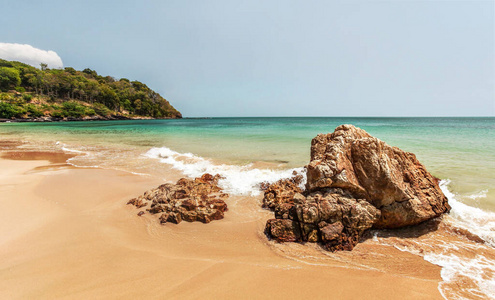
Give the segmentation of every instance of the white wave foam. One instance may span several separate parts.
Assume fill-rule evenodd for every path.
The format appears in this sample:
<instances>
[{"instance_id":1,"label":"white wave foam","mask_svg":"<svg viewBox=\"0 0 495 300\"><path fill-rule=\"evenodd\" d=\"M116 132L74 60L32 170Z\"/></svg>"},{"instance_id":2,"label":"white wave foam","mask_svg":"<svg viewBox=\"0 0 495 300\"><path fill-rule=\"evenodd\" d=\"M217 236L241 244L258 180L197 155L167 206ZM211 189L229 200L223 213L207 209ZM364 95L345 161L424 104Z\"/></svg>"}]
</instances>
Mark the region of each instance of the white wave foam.
<instances>
[{"instance_id":1,"label":"white wave foam","mask_svg":"<svg viewBox=\"0 0 495 300\"><path fill-rule=\"evenodd\" d=\"M294 171L304 175L304 168L299 168L284 170L276 170L252 168L252 165L241 166L221 164L223 165L217 165L208 160L190 153L180 153L165 147L160 148L152 148L144 155L148 157L160 159L160 162L165 163L182 172L187 176L194 177L198 177L205 173L218 174L225 178L219 180L219 186L225 190L225 192L235 195L250 195L255 196L260 194L259 184L266 181L271 183L283 178L291 177Z\"/></svg>"},{"instance_id":2,"label":"white wave foam","mask_svg":"<svg viewBox=\"0 0 495 300\"><path fill-rule=\"evenodd\" d=\"M454 219L453 226L459 227L475 234L485 241L486 244L492 247L495 247L495 213L485 211L479 208L469 206L457 200L456 195L449 190L448 187L450 180L442 180L440 183L440 188L447 197L452 208L449 215ZM480 193L478 193L477 196L480 197ZM484 193L484 194L486 198L486 193Z\"/></svg>"},{"instance_id":3,"label":"white wave foam","mask_svg":"<svg viewBox=\"0 0 495 300\"><path fill-rule=\"evenodd\" d=\"M66 144L62 143L59 141L58 141L54 144L59 147L61 147L59 148L65 152L67 152L76 153L89 155L89 152L85 151L78 150L76 149L68 148L68 146Z\"/></svg>"},{"instance_id":4,"label":"white wave foam","mask_svg":"<svg viewBox=\"0 0 495 300\"><path fill-rule=\"evenodd\" d=\"M487 196L488 190L483 190L479 192L472 195L467 196L467 198L469 198L473 200L481 199L482 198L486 198Z\"/></svg>"},{"instance_id":5,"label":"white wave foam","mask_svg":"<svg viewBox=\"0 0 495 300\"><path fill-rule=\"evenodd\" d=\"M75 153L83 155L85 157L91 157L91 152L87 151L78 150L76 149L68 148L67 145L58 141L54 144L61 147L59 148L65 152L74 153ZM78 156L75 156L70 158L66 161L66 163L75 167L94 168L100 168L100 166L98 165L79 165L73 162L78 159Z\"/></svg>"},{"instance_id":6,"label":"white wave foam","mask_svg":"<svg viewBox=\"0 0 495 300\"><path fill-rule=\"evenodd\" d=\"M468 248L472 251L476 252L476 247L480 248L487 247L484 245L473 246L462 243L449 243L436 240L428 242L429 241L418 242L410 241L408 246L394 245L398 250L422 256L424 260L441 267L441 276L443 281L439 285L439 291L445 299L466 299L461 295L467 293L472 295L476 295L476 299L495 299L495 262L481 255L477 255L473 258L469 258L459 254L459 250ZM474 284L466 284L466 280Z\"/></svg>"},{"instance_id":7,"label":"white wave foam","mask_svg":"<svg viewBox=\"0 0 495 300\"><path fill-rule=\"evenodd\" d=\"M79 153L84 154L88 154L88 152L78 150L72 149L66 148L68 147L63 146L61 149L66 152Z\"/></svg>"},{"instance_id":8,"label":"white wave foam","mask_svg":"<svg viewBox=\"0 0 495 300\"><path fill-rule=\"evenodd\" d=\"M437 240L409 241L407 246L399 245L394 245L397 249L415 254L423 257L426 261L442 267L441 276L443 280L439 285L439 290L445 299L464 299L463 293L467 293L481 299L495 299L495 261L482 254L492 251L491 247L495 247L495 213L484 211L478 208L469 206L457 200L456 195L447 188L451 180L441 180L440 187L447 197L452 208L449 214L450 218L443 219L452 226L466 230L481 238L486 244L475 244L463 242L448 242ZM485 195L487 191L475 194L476 198ZM465 283L471 281L473 285Z\"/></svg>"},{"instance_id":9,"label":"white wave foam","mask_svg":"<svg viewBox=\"0 0 495 300\"><path fill-rule=\"evenodd\" d=\"M424 255L425 260L442 267L441 276L444 282L440 284L440 289L446 299L444 290L449 290L448 285L455 282L461 283L465 280L462 279L466 277L474 282L477 288L470 288L469 291L472 295L475 295L481 298L495 299L495 270L494 262L480 255L476 255L476 257L472 259L460 259L456 254L433 253L429 253ZM462 299L460 296L458 299Z\"/></svg>"}]
</instances>

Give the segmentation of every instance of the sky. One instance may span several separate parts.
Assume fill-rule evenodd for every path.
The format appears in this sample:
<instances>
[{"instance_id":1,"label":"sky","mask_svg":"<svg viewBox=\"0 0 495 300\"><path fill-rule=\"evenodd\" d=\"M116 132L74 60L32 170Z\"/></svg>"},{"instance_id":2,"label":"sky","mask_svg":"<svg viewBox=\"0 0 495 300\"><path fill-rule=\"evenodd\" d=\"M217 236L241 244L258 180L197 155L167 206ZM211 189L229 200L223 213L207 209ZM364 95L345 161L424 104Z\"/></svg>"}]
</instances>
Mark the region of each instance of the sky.
<instances>
[{"instance_id":1,"label":"sky","mask_svg":"<svg viewBox=\"0 0 495 300\"><path fill-rule=\"evenodd\" d=\"M58 54L64 65L78 69L91 68L100 74L141 81L170 101L185 117L292 116L495 116L495 1L289 1L252 0L248 1L219 0L199 1L176 0L106 1L0 0L0 43L25 44Z\"/></svg>"}]
</instances>

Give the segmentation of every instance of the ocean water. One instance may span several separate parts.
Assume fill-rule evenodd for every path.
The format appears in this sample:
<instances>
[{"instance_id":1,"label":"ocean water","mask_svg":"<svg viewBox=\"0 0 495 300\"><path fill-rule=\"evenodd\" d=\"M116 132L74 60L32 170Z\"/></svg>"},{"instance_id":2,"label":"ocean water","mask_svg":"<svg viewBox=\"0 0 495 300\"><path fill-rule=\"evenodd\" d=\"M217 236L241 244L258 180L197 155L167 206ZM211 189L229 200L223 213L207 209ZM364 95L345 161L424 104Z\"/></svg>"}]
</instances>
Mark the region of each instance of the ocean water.
<instances>
[{"instance_id":1,"label":"ocean water","mask_svg":"<svg viewBox=\"0 0 495 300\"><path fill-rule=\"evenodd\" d=\"M308 163L311 139L319 133L329 133L342 124L352 124L363 129L391 145L414 153L433 175L442 179L442 187L453 208L445 222L460 232L464 230L482 240L482 244L465 241L464 247L471 254L442 249L428 252L428 241L420 241L423 248L420 252L417 245L397 246L400 250L420 253L427 260L442 266L442 276L446 282L439 289L449 299L466 298L466 290L461 294L452 291L451 287L468 277L475 287L471 293L474 299L495 298L495 256L491 257L495 244L495 117L482 118L222 118L200 119L75 122L55 123L0 123L0 139L30 141L22 147L28 149L55 149L82 154L70 160L73 165L120 169L139 174L148 174L168 178L164 166L175 168L188 176L198 176L205 172L222 174L225 178L220 183L228 193L242 195L259 195L259 183L290 176L294 171L303 173L303 166ZM472 257L473 251L486 254Z\"/></svg>"},{"instance_id":2,"label":"ocean water","mask_svg":"<svg viewBox=\"0 0 495 300\"><path fill-rule=\"evenodd\" d=\"M47 146L64 145L69 149L91 153L86 159L98 161L99 157L106 166L115 163L125 167L125 159L131 166L133 160L143 155L150 157L167 156L169 163L174 163L189 175L194 175L195 169L208 169L207 164L212 162L246 170L253 163L260 169L286 170L301 167L308 163L311 139L319 133L329 133L342 124L353 124L388 143L415 154L431 173L440 178L450 180L449 187L464 203L490 211L495 211L495 118L213 118L206 119L150 120L99 122L33 123L5 123L0 125L0 134L3 139L13 138L41 142ZM105 156L106 151L111 151L112 155Z\"/></svg>"}]
</instances>

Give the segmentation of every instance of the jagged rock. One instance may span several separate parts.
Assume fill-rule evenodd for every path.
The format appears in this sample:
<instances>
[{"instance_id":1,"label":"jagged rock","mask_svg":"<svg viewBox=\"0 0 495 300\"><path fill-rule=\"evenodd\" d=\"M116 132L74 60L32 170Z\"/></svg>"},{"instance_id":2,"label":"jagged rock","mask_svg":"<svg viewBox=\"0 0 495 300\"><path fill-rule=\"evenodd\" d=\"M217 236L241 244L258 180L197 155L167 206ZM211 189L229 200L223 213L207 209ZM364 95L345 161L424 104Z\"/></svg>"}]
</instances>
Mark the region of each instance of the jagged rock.
<instances>
[{"instance_id":1,"label":"jagged rock","mask_svg":"<svg viewBox=\"0 0 495 300\"><path fill-rule=\"evenodd\" d=\"M184 221L191 222L193 222L197 220L198 218L198 213L195 211L182 211L181 210L180 215Z\"/></svg>"},{"instance_id":2,"label":"jagged rock","mask_svg":"<svg viewBox=\"0 0 495 300\"><path fill-rule=\"evenodd\" d=\"M227 205L224 201L219 199L213 198L214 199L209 199L209 204L208 204L210 209L215 209L220 211L223 212L227 211ZM226 197L223 195L225 195L229 196L226 194L221 194L220 197Z\"/></svg>"},{"instance_id":3,"label":"jagged rock","mask_svg":"<svg viewBox=\"0 0 495 300\"><path fill-rule=\"evenodd\" d=\"M192 211L193 210L197 207L195 203L191 200L187 199L189 200L184 200L181 205L184 208L188 211Z\"/></svg>"},{"instance_id":4,"label":"jagged rock","mask_svg":"<svg viewBox=\"0 0 495 300\"><path fill-rule=\"evenodd\" d=\"M343 231L344 227L341 222L335 222L335 223L328 225L325 223L320 223L324 225L320 228L321 232L322 240L325 243L332 242L337 240L340 238Z\"/></svg>"},{"instance_id":5,"label":"jagged rock","mask_svg":"<svg viewBox=\"0 0 495 300\"><path fill-rule=\"evenodd\" d=\"M161 215L159 219L160 223L162 224L167 223L169 215L166 213L165 213Z\"/></svg>"},{"instance_id":6,"label":"jagged rock","mask_svg":"<svg viewBox=\"0 0 495 300\"><path fill-rule=\"evenodd\" d=\"M178 224L183 220L189 222L200 221L198 222L208 223L215 220L219 220L223 218L225 213L228 209L227 205L223 199L229 196L228 194L222 193L217 184L220 177L219 175L213 176L209 174L205 174L198 178L192 179L183 178L178 180L176 184L164 184L154 189L147 191L141 196L131 200L126 204L132 204L139 208L149 205L148 213L153 214L163 213L159 219L160 223L164 224L168 222Z\"/></svg>"},{"instance_id":7,"label":"jagged rock","mask_svg":"<svg viewBox=\"0 0 495 300\"><path fill-rule=\"evenodd\" d=\"M275 211L274 211L276 220L277 219L292 219L290 220L297 219L297 217L296 212L294 204L288 203L283 203L275 207Z\"/></svg>"},{"instance_id":8,"label":"jagged rock","mask_svg":"<svg viewBox=\"0 0 495 300\"><path fill-rule=\"evenodd\" d=\"M136 198L129 200L127 203L127 204L131 204L135 206L137 207L135 208L140 208L146 206L147 204L141 199Z\"/></svg>"},{"instance_id":9,"label":"jagged rock","mask_svg":"<svg viewBox=\"0 0 495 300\"><path fill-rule=\"evenodd\" d=\"M355 197L365 199L382 211L381 218L374 226L381 228L394 228L416 224L438 216L450 210L447 199L440 189L437 181L416 158L413 153L406 152L396 147L391 147L384 142L370 135L365 131L350 125L340 125L333 133L324 135L320 134L312 140L311 151L311 160L307 167L307 190L311 192L323 188L342 188L351 192Z\"/></svg>"},{"instance_id":10,"label":"jagged rock","mask_svg":"<svg viewBox=\"0 0 495 300\"><path fill-rule=\"evenodd\" d=\"M170 213L167 218L167 222L172 222L170 223L178 224L182 221L182 217L180 213L176 212L170 212Z\"/></svg>"},{"instance_id":11,"label":"jagged rock","mask_svg":"<svg viewBox=\"0 0 495 300\"><path fill-rule=\"evenodd\" d=\"M282 179L272 184L264 183L261 184L261 189L264 190L263 205L264 208L268 208L272 210L277 206L282 203L292 203L294 194L303 192L299 186L303 180L303 176L295 174L292 178L286 179Z\"/></svg>"},{"instance_id":12,"label":"jagged rock","mask_svg":"<svg viewBox=\"0 0 495 300\"><path fill-rule=\"evenodd\" d=\"M330 250L346 249L351 250L359 240L359 237L379 219L381 212L368 202L362 199L355 199L348 193L341 189L322 189L324 190L312 193L305 197L299 193L294 204L284 203L278 206L275 211L275 215L276 219L268 220L266 227L266 231L270 237L280 242L284 242L290 239L286 237L299 237L300 241L317 242L323 243L324 247ZM276 222L272 220L287 220ZM276 226L275 230L272 226ZM287 232L292 230L292 233Z\"/></svg>"},{"instance_id":13,"label":"jagged rock","mask_svg":"<svg viewBox=\"0 0 495 300\"><path fill-rule=\"evenodd\" d=\"M301 241L301 234L300 227L298 223L288 219L269 219L266 225L265 232L273 237L280 242L296 242Z\"/></svg>"},{"instance_id":14,"label":"jagged rock","mask_svg":"<svg viewBox=\"0 0 495 300\"><path fill-rule=\"evenodd\" d=\"M274 210L276 219L268 220L265 231L268 236L280 242L293 241L321 242L327 250L351 250L358 242L363 233L370 228L395 228L417 224L440 215L450 210L447 199L438 186L438 180L426 171L425 167L416 159L415 155L390 146L362 130L351 125L341 125L332 134L320 134L312 140L311 151L311 162L306 166L307 172L306 191L295 191L289 180L282 180L266 188L263 206Z\"/></svg>"}]
</instances>

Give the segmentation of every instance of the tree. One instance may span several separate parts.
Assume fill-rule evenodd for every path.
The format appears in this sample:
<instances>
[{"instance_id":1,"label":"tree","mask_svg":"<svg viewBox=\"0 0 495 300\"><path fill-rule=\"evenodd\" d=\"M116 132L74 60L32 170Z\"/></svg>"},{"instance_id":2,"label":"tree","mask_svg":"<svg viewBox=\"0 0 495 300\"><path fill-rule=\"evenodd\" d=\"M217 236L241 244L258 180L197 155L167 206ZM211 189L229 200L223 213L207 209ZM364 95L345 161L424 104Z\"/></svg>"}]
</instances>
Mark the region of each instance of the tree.
<instances>
[{"instance_id":1,"label":"tree","mask_svg":"<svg viewBox=\"0 0 495 300\"><path fill-rule=\"evenodd\" d=\"M74 68L70 67L66 67L65 66L64 71L71 74L72 75L76 75L76 70Z\"/></svg>"},{"instance_id":2,"label":"tree","mask_svg":"<svg viewBox=\"0 0 495 300\"><path fill-rule=\"evenodd\" d=\"M20 73L18 69L7 67L0 67L0 90L5 91L7 91L11 89L14 89L19 86L21 82Z\"/></svg>"},{"instance_id":3,"label":"tree","mask_svg":"<svg viewBox=\"0 0 495 300\"><path fill-rule=\"evenodd\" d=\"M92 70L88 68L87 68L82 71L82 72L94 78L97 78L98 76L97 72L94 70Z\"/></svg>"},{"instance_id":4,"label":"tree","mask_svg":"<svg viewBox=\"0 0 495 300\"><path fill-rule=\"evenodd\" d=\"M171 106L169 102L152 90L144 83L123 78L118 80L110 76L101 76L94 70L87 68L82 71L78 71L71 67L60 69L50 69L47 64L41 63L39 69L20 62L8 61L0 59L0 91L16 90L24 93L23 97L28 103L35 96L41 102L48 101L50 105L44 103L45 107L39 111L34 109L38 102L31 105L24 103L16 103L12 106L2 106L3 115L10 117L17 116L39 116L45 113L60 117L89 115L97 113L107 115L113 110L119 112L125 111L133 114L158 117L180 117L180 113ZM16 99L15 95L11 93L5 93L5 99ZM73 100L88 101L90 105L78 102ZM71 102L64 106L63 102ZM76 102L82 105L76 105Z\"/></svg>"}]
</instances>

